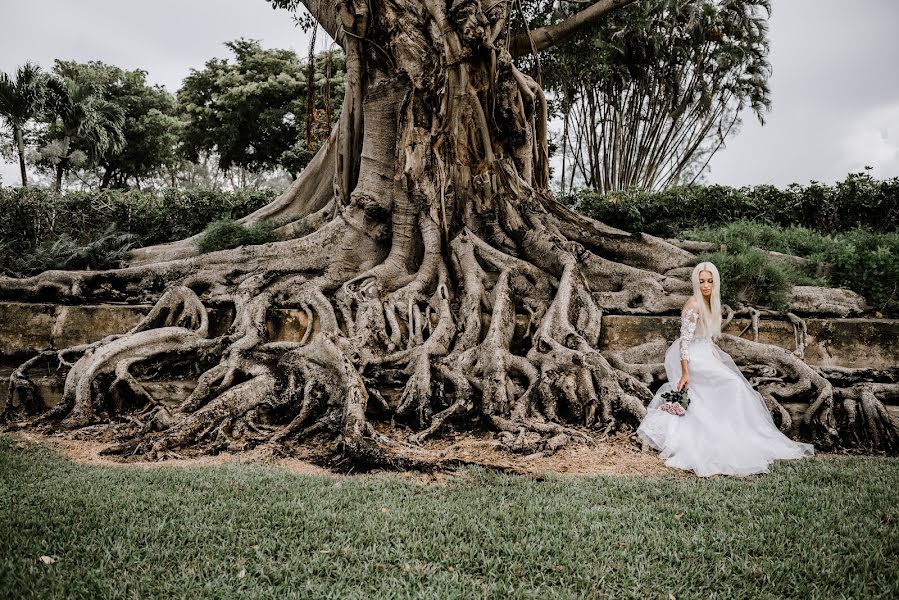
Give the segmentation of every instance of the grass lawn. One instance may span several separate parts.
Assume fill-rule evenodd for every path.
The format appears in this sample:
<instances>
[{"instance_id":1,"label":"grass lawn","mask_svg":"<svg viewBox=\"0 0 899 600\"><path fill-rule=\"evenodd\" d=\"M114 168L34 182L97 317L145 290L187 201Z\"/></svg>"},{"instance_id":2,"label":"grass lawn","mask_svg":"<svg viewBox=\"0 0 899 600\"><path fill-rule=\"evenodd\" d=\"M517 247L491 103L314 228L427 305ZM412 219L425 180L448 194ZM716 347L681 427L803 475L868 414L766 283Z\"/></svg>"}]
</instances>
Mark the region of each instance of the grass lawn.
<instances>
[{"instance_id":1,"label":"grass lawn","mask_svg":"<svg viewBox=\"0 0 899 600\"><path fill-rule=\"evenodd\" d=\"M336 477L301 475L280 468L237 464L191 468L89 467L72 463L40 444L19 448L9 437L0 437L0 596L12 598L406 598L671 598L899 598L899 459L848 457L777 463L770 474L747 479L604 476L586 477L552 476L543 481L470 470L444 484L426 485L393 475Z\"/></svg>"}]
</instances>

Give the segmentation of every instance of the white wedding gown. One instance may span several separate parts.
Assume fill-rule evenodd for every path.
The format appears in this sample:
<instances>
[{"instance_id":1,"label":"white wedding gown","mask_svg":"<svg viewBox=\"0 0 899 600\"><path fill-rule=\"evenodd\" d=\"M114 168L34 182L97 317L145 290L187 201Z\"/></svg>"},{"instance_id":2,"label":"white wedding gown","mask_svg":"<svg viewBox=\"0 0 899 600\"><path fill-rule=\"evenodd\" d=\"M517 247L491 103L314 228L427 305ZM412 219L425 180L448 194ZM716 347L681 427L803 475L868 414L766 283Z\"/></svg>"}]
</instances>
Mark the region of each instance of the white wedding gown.
<instances>
[{"instance_id":1,"label":"white wedding gown","mask_svg":"<svg viewBox=\"0 0 899 600\"><path fill-rule=\"evenodd\" d=\"M814 445L792 441L777 428L761 397L743 376L729 355L716 346L709 336L697 331L698 311L694 306L682 311L681 337L668 348L665 358L665 367L668 380L656 393L637 432L640 438L659 451L667 466L692 471L703 477L717 474L744 475L768 472L769 465L776 459L796 459L814 455ZM680 362L682 357L688 360L689 375L688 394L690 402L685 415L676 416L657 408L663 403L662 394L675 389L682 373Z\"/></svg>"}]
</instances>

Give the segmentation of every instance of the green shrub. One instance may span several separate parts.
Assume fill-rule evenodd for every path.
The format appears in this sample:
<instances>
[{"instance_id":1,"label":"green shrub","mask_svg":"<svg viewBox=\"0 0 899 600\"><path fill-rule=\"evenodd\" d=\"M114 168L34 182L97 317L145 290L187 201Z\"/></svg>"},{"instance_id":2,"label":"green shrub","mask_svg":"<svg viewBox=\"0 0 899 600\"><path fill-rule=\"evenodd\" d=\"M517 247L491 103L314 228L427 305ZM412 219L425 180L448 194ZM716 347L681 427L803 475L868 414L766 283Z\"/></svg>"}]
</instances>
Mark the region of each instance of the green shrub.
<instances>
[{"instance_id":1,"label":"green shrub","mask_svg":"<svg viewBox=\"0 0 899 600\"><path fill-rule=\"evenodd\" d=\"M753 246L796 256L805 256L824 251L833 243L832 239L816 231L800 226L781 227L747 220L739 220L729 225L714 227L698 227L684 231L678 237L682 239L695 240L724 244L730 249L741 251Z\"/></svg>"},{"instance_id":2,"label":"green shrub","mask_svg":"<svg viewBox=\"0 0 899 600\"><path fill-rule=\"evenodd\" d=\"M559 201L604 223L630 231L641 231L663 237L679 237L683 231L693 228L725 225L738 220L744 220L786 227L799 226L822 232L848 231L860 227L876 232L899 231L899 177L886 180L876 180L866 173L849 174L844 181L828 186L813 182L806 186L794 184L781 189L768 185L739 188L718 185L674 187L660 192L629 190L601 195L589 190L578 190L560 197Z\"/></svg>"},{"instance_id":3,"label":"green shrub","mask_svg":"<svg viewBox=\"0 0 899 600\"><path fill-rule=\"evenodd\" d=\"M877 311L887 316L899 317L899 233L875 234L862 230L856 230L834 236L834 243L822 251L809 258L816 263L828 263L830 267L829 280L831 285L850 289L863 295L869 304Z\"/></svg>"},{"instance_id":4,"label":"green shrub","mask_svg":"<svg viewBox=\"0 0 899 600\"><path fill-rule=\"evenodd\" d=\"M802 227L780 227L747 221L739 221L728 226L697 228L685 231L682 238L724 244L727 249L706 257L721 270L722 284L726 286L731 277L737 283L737 288L727 290L728 303L742 294L751 303L773 306L778 302L781 276L774 271L781 270L790 285L825 285L850 289L862 295L874 310L889 316L899 316L899 233L874 233L860 229L827 235ZM779 263L753 247L808 258L807 267L802 271ZM818 272L827 273L825 281L814 276ZM763 259L769 263L769 267L762 268ZM721 295L724 302L725 290L723 286ZM729 269L727 276L723 269Z\"/></svg>"},{"instance_id":5,"label":"green shrub","mask_svg":"<svg viewBox=\"0 0 899 600\"><path fill-rule=\"evenodd\" d=\"M676 187L660 192L645 192L634 190L598 195L591 191L578 191L563 200L577 210L605 223L629 231L640 231L663 237L677 237L684 230L693 227L726 223L743 218L766 221L765 208L758 205L757 201L743 190L720 185Z\"/></svg>"},{"instance_id":6,"label":"green shrub","mask_svg":"<svg viewBox=\"0 0 899 600\"><path fill-rule=\"evenodd\" d=\"M244 246L261 244L274 241L275 235L271 225L264 222L259 222L249 227L244 226L234 219L221 219L210 224L202 234L197 243L197 247L200 253L205 253Z\"/></svg>"},{"instance_id":7,"label":"green shrub","mask_svg":"<svg viewBox=\"0 0 899 600\"><path fill-rule=\"evenodd\" d=\"M766 306L779 310L787 309L791 287L802 277L794 269L771 259L765 252L755 249L749 249L737 252L719 252L698 256L696 262L710 261L718 268L721 281L721 295L722 303L735 307L740 301L757 306Z\"/></svg>"},{"instance_id":8,"label":"green shrub","mask_svg":"<svg viewBox=\"0 0 899 600\"><path fill-rule=\"evenodd\" d=\"M29 253L15 254L9 251L9 243L4 243L0 248L0 259L5 266L5 270L15 276L29 276L48 270L65 270L104 269L113 268L126 257L127 253L136 243L136 235L116 231L110 226L94 241L81 245L65 233L53 241L43 241Z\"/></svg>"},{"instance_id":9,"label":"green shrub","mask_svg":"<svg viewBox=\"0 0 899 600\"><path fill-rule=\"evenodd\" d=\"M155 192L108 190L97 192L74 192L60 195L43 188L0 188L0 272L15 274L39 268L43 264L59 264L56 259L77 248L98 248L95 244L111 230L130 237L129 242L136 247L182 239L200 233L210 222L225 218L239 218L269 203L276 194L272 190L221 192L197 189L184 191L171 189ZM92 262L84 268L103 268L100 262ZM33 260L25 258L34 254Z\"/></svg>"}]
</instances>

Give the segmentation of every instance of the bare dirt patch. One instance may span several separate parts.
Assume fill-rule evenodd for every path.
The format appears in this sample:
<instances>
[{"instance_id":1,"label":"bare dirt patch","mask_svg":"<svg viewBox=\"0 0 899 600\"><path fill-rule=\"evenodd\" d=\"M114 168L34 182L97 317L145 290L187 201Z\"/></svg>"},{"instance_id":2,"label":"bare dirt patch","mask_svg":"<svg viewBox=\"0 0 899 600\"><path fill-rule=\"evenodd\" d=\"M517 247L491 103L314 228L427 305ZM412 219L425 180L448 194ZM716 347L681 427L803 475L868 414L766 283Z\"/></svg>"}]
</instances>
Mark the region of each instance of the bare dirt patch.
<instances>
[{"instance_id":1,"label":"bare dirt patch","mask_svg":"<svg viewBox=\"0 0 899 600\"><path fill-rule=\"evenodd\" d=\"M589 445L569 445L553 454L539 453L528 455L511 454L491 433L452 435L431 443L426 447L448 461L483 465L488 468L534 476L550 473L560 473L576 475L607 474L630 475L654 475L679 473L664 466L663 462L652 452L641 451L628 441L627 435L620 435ZM76 463L99 466L150 468L208 466L232 463L273 465L303 474L333 474L333 472L302 458L293 456L275 456L269 449L262 447L237 454L227 453L157 461L114 459L101 454L111 443L87 439L79 439L67 433L49 435L21 431L9 435L23 446L30 444L46 444ZM412 476L427 481L444 480L438 473Z\"/></svg>"},{"instance_id":2,"label":"bare dirt patch","mask_svg":"<svg viewBox=\"0 0 899 600\"><path fill-rule=\"evenodd\" d=\"M611 437L596 437L591 444L569 444L554 453L540 452L525 455L510 453L507 447L491 433L476 434L461 434L433 441L427 448L442 454L448 460L457 460L536 477L546 473L577 475L613 474L618 475L666 475L679 473L664 465L655 452L641 450L632 442L627 434L621 433Z\"/></svg>"},{"instance_id":3,"label":"bare dirt patch","mask_svg":"<svg viewBox=\"0 0 899 600\"><path fill-rule=\"evenodd\" d=\"M47 435L30 432L17 432L8 435L22 448L30 444L44 444L57 450L67 458L79 464L128 468L178 468L212 466L232 463L245 464L272 464L300 474L330 474L329 471L312 463L291 457L282 457L276 458L262 449L237 454L223 453L216 455L202 455L197 457L156 461L136 460L124 461L105 456L100 453L113 444L87 439L76 439L65 434Z\"/></svg>"},{"instance_id":4,"label":"bare dirt patch","mask_svg":"<svg viewBox=\"0 0 899 600\"><path fill-rule=\"evenodd\" d=\"M426 448L450 463L480 465L486 468L541 479L547 474L584 475L665 476L684 478L696 477L692 473L666 467L656 452L648 449L641 450L628 434L620 433L610 437L597 437L592 444L570 444L554 453L542 452L526 455L510 453L494 435L488 432L451 435L429 443ZM79 464L125 468L184 468L231 464L261 464L283 468L295 473L347 477L314 463L316 453L293 456L276 455L270 448L260 447L240 453L225 453L156 461L115 459L100 454L112 444L90 439L78 439L67 433L49 435L22 431L8 434L21 449L33 444L42 444L53 448L69 459ZM443 484L456 478L452 471L437 471L432 473L406 472L404 476L424 484ZM833 454L819 453L816 458L831 458ZM349 475L364 476L383 472L376 472Z\"/></svg>"}]
</instances>

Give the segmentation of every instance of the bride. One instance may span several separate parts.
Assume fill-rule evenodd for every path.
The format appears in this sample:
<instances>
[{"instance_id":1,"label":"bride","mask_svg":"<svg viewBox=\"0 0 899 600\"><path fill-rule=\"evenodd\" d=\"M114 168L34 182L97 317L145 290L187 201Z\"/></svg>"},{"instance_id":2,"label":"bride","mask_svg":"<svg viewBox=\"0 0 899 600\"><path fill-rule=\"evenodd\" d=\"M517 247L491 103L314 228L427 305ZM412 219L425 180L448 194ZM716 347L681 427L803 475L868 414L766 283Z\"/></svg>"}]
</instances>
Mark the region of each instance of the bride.
<instances>
[{"instance_id":1,"label":"bride","mask_svg":"<svg viewBox=\"0 0 899 600\"><path fill-rule=\"evenodd\" d=\"M795 459L814 455L812 444L794 442L778 430L760 395L753 389L728 355L712 342L721 335L720 279L717 268L711 262L701 262L692 272L693 295L684 306L682 313L681 337L668 348L665 358L665 367L668 380L656 393L636 433L641 439L660 452L667 466L692 471L703 477L717 474L744 475L767 472L774 459ZM665 392L688 388L689 405L683 417L660 410Z\"/></svg>"}]
</instances>

